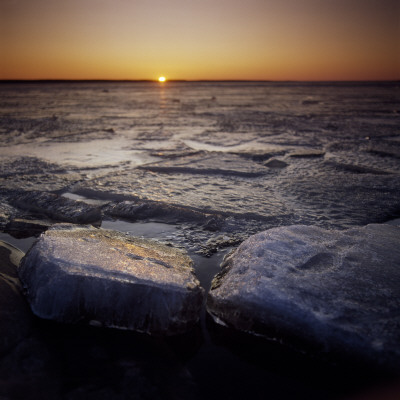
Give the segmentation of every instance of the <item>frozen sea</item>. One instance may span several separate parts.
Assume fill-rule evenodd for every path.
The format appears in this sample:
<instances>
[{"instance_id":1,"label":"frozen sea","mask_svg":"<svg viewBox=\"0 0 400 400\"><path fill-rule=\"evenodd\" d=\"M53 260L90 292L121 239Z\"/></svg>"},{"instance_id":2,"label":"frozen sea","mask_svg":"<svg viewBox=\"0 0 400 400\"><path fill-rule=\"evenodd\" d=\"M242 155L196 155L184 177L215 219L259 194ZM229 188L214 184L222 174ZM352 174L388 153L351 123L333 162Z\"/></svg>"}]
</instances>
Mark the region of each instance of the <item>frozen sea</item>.
<instances>
[{"instance_id":1,"label":"frozen sea","mask_svg":"<svg viewBox=\"0 0 400 400\"><path fill-rule=\"evenodd\" d=\"M344 229L374 222L386 222L400 217L400 82L297 83L293 82L50 82L4 83L0 85L0 240L6 240L27 251L42 227L58 221L43 209L20 205L15 199L27 192L54 193L71 200L71 207L82 202L103 207L101 226L169 243L187 250L195 262L196 273L207 291L225 253L252 234L272 227L295 224L317 225L326 228ZM367 379L341 373L330 366L321 367L278 348L263 349L258 356L253 344L243 352L241 339L221 336L204 316L198 333L186 343L166 343L120 333L97 333L91 329L78 332L53 325L39 325L38 332L46 331L37 352L47 352L40 369L34 387L45 388L51 371L54 384L49 392L69 399L88 398L216 398L289 399L339 398L367 387ZM9 224L15 219L36 222L16 225ZM127 395L137 389L137 397ZM108 341L120 340L120 346Z\"/></svg>"}]
</instances>

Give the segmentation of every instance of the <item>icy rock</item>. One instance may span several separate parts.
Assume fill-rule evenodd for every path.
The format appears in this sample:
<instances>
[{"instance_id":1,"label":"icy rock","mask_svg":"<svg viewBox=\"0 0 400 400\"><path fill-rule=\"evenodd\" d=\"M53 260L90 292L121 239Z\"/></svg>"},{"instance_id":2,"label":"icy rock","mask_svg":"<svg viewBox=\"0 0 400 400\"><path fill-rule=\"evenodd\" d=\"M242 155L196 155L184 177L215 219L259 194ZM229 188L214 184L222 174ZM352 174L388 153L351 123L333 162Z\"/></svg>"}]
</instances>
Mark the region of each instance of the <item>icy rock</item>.
<instances>
[{"instance_id":1,"label":"icy rock","mask_svg":"<svg viewBox=\"0 0 400 400\"><path fill-rule=\"evenodd\" d=\"M15 206L32 212L41 214L56 220L74 223L95 223L101 221L101 212L100 208L85 203L80 201L75 201L65 197L52 193L37 191L31 191L14 194L11 198L11 200Z\"/></svg>"},{"instance_id":2,"label":"icy rock","mask_svg":"<svg viewBox=\"0 0 400 400\"><path fill-rule=\"evenodd\" d=\"M224 261L221 272L214 278L207 302L207 309L216 322L244 331L272 338L280 338L298 346L299 342L305 344L311 344L320 350L348 355L399 370L400 362L400 227L388 225L372 224L343 231L325 230L317 227L301 225L275 228L252 236Z\"/></svg>"},{"instance_id":3,"label":"icy rock","mask_svg":"<svg viewBox=\"0 0 400 400\"><path fill-rule=\"evenodd\" d=\"M18 278L17 269L20 261L25 254L8 243L0 241L0 354L6 352L30 333L32 316L27 303L22 293L21 285Z\"/></svg>"},{"instance_id":4,"label":"icy rock","mask_svg":"<svg viewBox=\"0 0 400 400\"><path fill-rule=\"evenodd\" d=\"M113 231L84 226L78 227L67 224L57 224L40 237L21 262L19 274L27 293L27 297L33 311L38 317L69 323L83 321L92 324L133 330L158 335L170 335L182 333L190 329L198 321L203 297L203 290L193 272L191 259L183 252L153 241L135 238Z\"/></svg>"}]
</instances>

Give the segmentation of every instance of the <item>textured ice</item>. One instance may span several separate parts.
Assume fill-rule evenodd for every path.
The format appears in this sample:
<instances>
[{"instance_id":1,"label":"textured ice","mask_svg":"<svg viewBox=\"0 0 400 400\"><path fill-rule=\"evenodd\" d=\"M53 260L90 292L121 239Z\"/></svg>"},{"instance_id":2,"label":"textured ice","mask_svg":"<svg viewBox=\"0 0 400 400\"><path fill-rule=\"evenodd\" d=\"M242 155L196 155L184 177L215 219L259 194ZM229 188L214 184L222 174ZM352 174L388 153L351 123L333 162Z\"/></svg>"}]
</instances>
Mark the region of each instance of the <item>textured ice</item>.
<instances>
[{"instance_id":1,"label":"textured ice","mask_svg":"<svg viewBox=\"0 0 400 400\"><path fill-rule=\"evenodd\" d=\"M101 219L101 212L100 208L79 201L75 201L53 193L34 191L27 192L16 192L11 195L9 201L22 209L28 210L39 215L45 216L59 221L77 223L98 223Z\"/></svg>"},{"instance_id":2,"label":"textured ice","mask_svg":"<svg viewBox=\"0 0 400 400\"><path fill-rule=\"evenodd\" d=\"M142 171L135 169L112 174L76 185L72 191L90 196L103 196L110 199L119 197L128 200L139 200L151 203L156 202L160 205L171 205L199 212L203 214L214 214L244 216L263 218L273 217L277 219L290 217L291 211L287 206L275 187L273 180L254 179L250 180L241 176L221 174L213 174L212 178L206 173L185 174L181 173L157 174L151 171ZM213 168L211 161L209 168Z\"/></svg>"},{"instance_id":3,"label":"textured ice","mask_svg":"<svg viewBox=\"0 0 400 400\"><path fill-rule=\"evenodd\" d=\"M170 170L168 174L154 171L127 170L117 173L111 174L76 185L73 190L78 193L90 196L99 196L110 199L118 198L148 203L148 208L168 208L172 206L198 213L256 219L268 221L272 226L285 225L293 223L311 223L326 227L333 226L345 228L351 226L384 221L399 212L400 175L396 173L374 174L369 170L363 173L347 168L337 168L321 159L288 158L285 162L277 160L284 168L267 168L268 174L250 179L234 175L227 175L222 171L211 175L198 169L195 173ZM207 169L219 170L219 162L214 164L210 158ZM136 213L133 219L140 219L140 213ZM142 216L151 217L151 212L147 212ZM256 162L247 159L248 164ZM129 219L129 213L124 216ZM164 216L168 218L167 211Z\"/></svg>"},{"instance_id":4,"label":"textured ice","mask_svg":"<svg viewBox=\"0 0 400 400\"><path fill-rule=\"evenodd\" d=\"M143 212L121 213L124 218L135 219L162 218L171 220L169 212L182 218L209 221L209 217L264 221L264 228L299 223L342 228L394 218L399 212L400 172L398 130L400 110L394 84L213 83L170 83L165 87L149 84L110 83L106 85L98 83L64 85L6 85L1 88L3 95L0 125L2 163L1 188L5 195L16 189L26 191L73 192L109 200L139 202ZM243 223L240 234L250 233L251 223ZM52 162L25 157L32 153ZM106 210L128 209L121 205L115 204Z\"/></svg>"},{"instance_id":5,"label":"textured ice","mask_svg":"<svg viewBox=\"0 0 400 400\"><path fill-rule=\"evenodd\" d=\"M202 303L203 291L193 272L191 259L183 252L153 241L138 239L115 232L91 227L68 225L56 225L39 238L20 264L19 275L27 293L27 297L34 313L40 317L64 322L93 321L105 326L124 328L159 335L171 335L186 332L198 321Z\"/></svg>"},{"instance_id":6,"label":"textured ice","mask_svg":"<svg viewBox=\"0 0 400 400\"><path fill-rule=\"evenodd\" d=\"M272 229L253 236L241 244L238 249L225 260L220 273L214 278L207 302L207 308L216 321L240 330L297 343L299 339L325 351L338 351L398 370L400 358L400 321L398 312L400 305L400 230L398 226L372 224L364 227L340 231L326 230L316 227L299 225Z\"/></svg>"},{"instance_id":7,"label":"textured ice","mask_svg":"<svg viewBox=\"0 0 400 400\"><path fill-rule=\"evenodd\" d=\"M34 157L28 157L23 155L9 156L8 148L4 148L5 155L0 154L0 191L6 193L15 190L23 190L28 191L32 190L53 191L60 191L65 189L82 179L84 175L77 171L70 171L55 163L51 163ZM30 151L28 146L27 151Z\"/></svg>"}]
</instances>

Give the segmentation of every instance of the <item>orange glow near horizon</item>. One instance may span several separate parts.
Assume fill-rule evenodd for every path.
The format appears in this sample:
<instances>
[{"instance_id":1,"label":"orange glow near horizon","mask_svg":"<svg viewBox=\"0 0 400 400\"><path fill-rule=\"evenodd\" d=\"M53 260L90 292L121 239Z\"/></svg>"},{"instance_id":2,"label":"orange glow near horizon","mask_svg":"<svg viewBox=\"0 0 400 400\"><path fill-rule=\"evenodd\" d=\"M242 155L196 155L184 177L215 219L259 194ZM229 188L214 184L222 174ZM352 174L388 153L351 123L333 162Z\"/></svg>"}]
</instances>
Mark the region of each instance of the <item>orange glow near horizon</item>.
<instances>
[{"instance_id":1,"label":"orange glow near horizon","mask_svg":"<svg viewBox=\"0 0 400 400\"><path fill-rule=\"evenodd\" d=\"M0 46L2 53L0 60L0 79L153 79L161 71L172 80L400 80L400 3L396 0L252 0L205 0L199 2L150 0L71 0L67 2L55 2L51 0L3 0L0 4Z\"/></svg>"}]
</instances>

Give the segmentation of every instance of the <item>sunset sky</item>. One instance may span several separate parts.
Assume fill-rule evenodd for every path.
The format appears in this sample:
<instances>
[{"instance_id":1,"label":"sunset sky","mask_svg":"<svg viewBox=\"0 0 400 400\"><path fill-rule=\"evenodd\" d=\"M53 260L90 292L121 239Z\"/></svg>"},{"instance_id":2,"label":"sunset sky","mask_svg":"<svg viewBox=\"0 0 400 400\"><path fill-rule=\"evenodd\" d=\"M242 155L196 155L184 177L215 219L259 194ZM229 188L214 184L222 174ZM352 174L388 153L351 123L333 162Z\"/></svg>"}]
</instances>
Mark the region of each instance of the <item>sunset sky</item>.
<instances>
[{"instance_id":1,"label":"sunset sky","mask_svg":"<svg viewBox=\"0 0 400 400\"><path fill-rule=\"evenodd\" d=\"M201 80L205 79L270 80L355 80L400 79L400 0L0 0L0 79L156 79L162 75L170 79Z\"/></svg>"}]
</instances>

